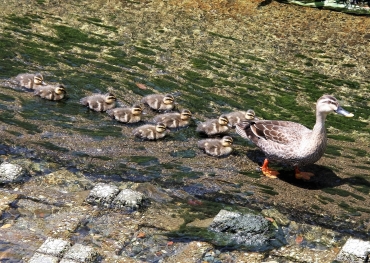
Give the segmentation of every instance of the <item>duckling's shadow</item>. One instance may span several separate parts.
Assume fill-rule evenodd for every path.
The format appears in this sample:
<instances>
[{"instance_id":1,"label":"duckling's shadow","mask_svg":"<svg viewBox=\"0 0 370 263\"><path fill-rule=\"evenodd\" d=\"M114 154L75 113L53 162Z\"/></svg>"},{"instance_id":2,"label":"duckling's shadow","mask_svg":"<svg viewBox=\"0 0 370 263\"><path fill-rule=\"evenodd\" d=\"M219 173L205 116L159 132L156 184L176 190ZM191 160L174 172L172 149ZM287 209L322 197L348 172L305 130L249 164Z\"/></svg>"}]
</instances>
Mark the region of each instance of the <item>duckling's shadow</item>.
<instances>
[{"instance_id":1,"label":"duckling's shadow","mask_svg":"<svg viewBox=\"0 0 370 263\"><path fill-rule=\"evenodd\" d=\"M311 177L310 180L295 179L294 167L284 166L278 164L272 163L272 166L277 169L280 174L278 176L278 180L281 180L295 186L302 188L315 190L330 187L335 187L346 183L339 177L330 169L324 166L315 164L309 165L302 167L301 171L313 173L315 176ZM261 151L257 150L251 150L247 152L247 157L252 161L256 163L261 166L265 158L265 156Z\"/></svg>"}]
</instances>

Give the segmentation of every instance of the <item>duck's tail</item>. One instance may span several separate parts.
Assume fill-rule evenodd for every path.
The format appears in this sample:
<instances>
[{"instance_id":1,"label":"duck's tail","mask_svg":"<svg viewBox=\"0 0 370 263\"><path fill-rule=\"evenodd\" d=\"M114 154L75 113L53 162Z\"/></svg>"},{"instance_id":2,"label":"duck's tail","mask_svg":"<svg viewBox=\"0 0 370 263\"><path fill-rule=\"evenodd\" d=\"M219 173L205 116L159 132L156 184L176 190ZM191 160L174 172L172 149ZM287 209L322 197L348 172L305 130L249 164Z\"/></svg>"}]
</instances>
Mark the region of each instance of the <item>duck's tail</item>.
<instances>
[{"instance_id":1,"label":"duck's tail","mask_svg":"<svg viewBox=\"0 0 370 263\"><path fill-rule=\"evenodd\" d=\"M247 133L247 130L250 129L251 122L249 121L243 121L241 122L236 124L235 130L237 134L238 134L243 138L249 140L251 140L250 139Z\"/></svg>"}]
</instances>

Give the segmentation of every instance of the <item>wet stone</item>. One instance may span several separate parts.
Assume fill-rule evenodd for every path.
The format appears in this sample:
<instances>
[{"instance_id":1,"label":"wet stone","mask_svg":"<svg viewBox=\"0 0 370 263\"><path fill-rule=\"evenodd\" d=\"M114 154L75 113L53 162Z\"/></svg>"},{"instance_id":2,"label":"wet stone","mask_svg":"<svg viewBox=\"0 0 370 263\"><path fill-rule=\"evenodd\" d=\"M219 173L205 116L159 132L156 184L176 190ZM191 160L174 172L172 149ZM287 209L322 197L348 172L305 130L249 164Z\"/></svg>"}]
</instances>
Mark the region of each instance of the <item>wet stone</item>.
<instances>
[{"instance_id":1,"label":"wet stone","mask_svg":"<svg viewBox=\"0 0 370 263\"><path fill-rule=\"evenodd\" d=\"M16 194L12 194L2 190L0 190L0 217L2 213L9 208L9 205L17 199L18 199L19 196Z\"/></svg>"},{"instance_id":2,"label":"wet stone","mask_svg":"<svg viewBox=\"0 0 370 263\"><path fill-rule=\"evenodd\" d=\"M370 242L368 241L364 241L359 239L349 238L342 248L336 259L336 260L340 262L351 263L361 263L368 262L367 260L368 256L370 253Z\"/></svg>"},{"instance_id":3,"label":"wet stone","mask_svg":"<svg viewBox=\"0 0 370 263\"><path fill-rule=\"evenodd\" d=\"M47 255L39 253L35 253L32 257L28 262L29 263L58 263L60 259L57 257L51 255Z\"/></svg>"},{"instance_id":4,"label":"wet stone","mask_svg":"<svg viewBox=\"0 0 370 263\"><path fill-rule=\"evenodd\" d=\"M67 250L71 247L71 243L62 239L58 239L48 238L40 247L37 251L37 252L54 256L59 257L61 258L65 252Z\"/></svg>"},{"instance_id":5,"label":"wet stone","mask_svg":"<svg viewBox=\"0 0 370 263\"><path fill-rule=\"evenodd\" d=\"M116 196L118 195L119 191L118 187L112 185L101 183L95 186L91 191L88 197L87 198L87 202L94 205L109 207Z\"/></svg>"},{"instance_id":6,"label":"wet stone","mask_svg":"<svg viewBox=\"0 0 370 263\"><path fill-rule=\"evenodd\" d=\"M98 262L98 254L93 248L89 246L85 246L81 244L75 244L66 252L63 258L60 262L61 263L74 262Z\"/></svg>"},{"instance_id":7,"label":"wet stone","mask_svg":"<svg viewBox=\"0 0 370 263\"><path fill-rule=\"evenodd\" d=\"M0 183L8 183L13 182L20 181L24 175L24 172L22 167L18 165L12 164L7 162L3 162L0 166Z\"/></svg>"},{"instance_id":8,"label":"wet stone","mask_svg":"<svg viewBox=\"0 0 370 263\"><path fill-rule=\"evenodd\" d=\"M261 211L262 215L273 218L277 223L277 224L281 225L286 226L290 224L290 220L284 215L280 213L277 209L265 209Z\"/></svg>"},{"instance_id":9,"label":"wet stone","mask_svg":"<svg viewBox=\"0 0 370 263\"><path fill-rule=\"evenodd\" d=\"M122 209L122 208L126 207L130 207L131 209L135 209L139 207L142 203L144 197L142 193L135 191L131 189L124 189L119 193L113 201L112 203L113 207Z\"/></svg>"},{"instance_id":10,"label":"wet stone","mask_svg":"<svg viewBox=\"0 0 370 263\"><path fill-rule=\"evenodd\" d=\"M212 223L209 227L209 231L215 232L215 238L213 242L217 245L236 246L244 247L251 250L258 250L263 251L274 247L283 245L283 241L280 241L274 230L270 230L270 222L261 216L252 214L244 214L222 210L221 210L214 219Z\"/></svg>"}]
</instances>

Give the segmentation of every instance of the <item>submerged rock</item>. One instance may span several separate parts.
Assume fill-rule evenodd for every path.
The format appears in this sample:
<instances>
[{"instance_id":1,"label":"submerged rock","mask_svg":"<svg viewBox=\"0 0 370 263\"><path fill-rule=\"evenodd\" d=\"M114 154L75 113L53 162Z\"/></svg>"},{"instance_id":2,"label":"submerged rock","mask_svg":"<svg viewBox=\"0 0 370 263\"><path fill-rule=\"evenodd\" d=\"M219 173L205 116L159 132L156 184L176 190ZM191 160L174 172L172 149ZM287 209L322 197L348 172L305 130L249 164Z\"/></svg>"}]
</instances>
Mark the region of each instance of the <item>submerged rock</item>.
<instances>
[{"instance_id":1,"label":"submerged rock","mask_svg":"<svg viewBox=\"0 0 370 263\"><path fill-rule=\"evenodd\" d=\"M244 247L250 250L255 251L255 250L262 251L283 245L285 242L281 241L277 238L278 230L271 228L271 223L262 216L251 214L245 214L223 210L221 210L214 219L211 225L209 226L209 230L216 233L214 241L216 245L229 246Z\"/></svg>"},{"instance_id":2,"label":"submerged rock","mask_svg":"<svg viewBox=\"0 0 370 263\"><path fill-rule=\"evenodd\" d=\"M144 198L143 194L137 191L130 189L124 189L120 191L118 187L114 185L101 183L95 186L91 191L86 201L91 204L95 205L102 206L109 208L116 208L120 209L127 208L133 210L141 206Z\"/></svg>"},{"instance_id":3,"label":"submerged rock","mask_svg":"<svg viewBox=\"0 0 370 263\"><path fill-rule=\"evenodd\" d=\"M281 0L281 2L284 2L303 6L314 7L318 8L334 10L343 12L348 13L352 13L360 15L368 15L370 14L370 10L365 1L349 1L327 0L319 1L315 0Z\"/></svg>"},{"instance_id":4,"label":"submerged rock","mask_svg":"<svg viewBox=\"0 0 370 263\"><path fill-rule=\"evenodd\" d=\"M91 191L88 197L87 198L87 202L91 204L102 206L109 207L114 199L118 194L119 193L119 189L117 186L101 183L95 186Z\"/></svg>"},{"instance_id":5,"label":"submerged rock","mask_svg":"<svg viewBox=\"0 0 370 263\"><path fill-rule=\"evenodd\" d=\"M130 209L135 209L139 207L142 203L144 195L142 193L129 189L124 189L119 193L113 201L112 203L113 207L120 208L122 208L126 206L132 208Z\"/></svg>"},{"instance_id":6,"label":"submerged rock","mask_svg":"<svg viewBox=\"0 0 370 263\"><path fill-rule=\"evenodd\" d=\"M340 262L353 263L357 263L368 262L367 260L368 256L370 253L370 242L368 241L364 241L359 239L349 238L345 244L342 248L336 259L336 260Z\"/></svg>"},{"instance_id":7,"label":"submerged rock","mask_svg":"<svg viewBox=\"0 0 370 263\"><path fill-rule=\"evenodd\" d=\"M98 262L99 260L99 256L97 252L91 247L89 246L85 246L81 244L75 244L67 251L63 258L61 262Z\"/></svg>"},{"instance_id":8,"label":"submerged rock","mask_svg":"<svg viewBox=\"0 0 370 263\"><path fill-rule=\"evenodd\" d=\"M22 180L22 179L25 174L24 170L23 169L20 165L12 164L7 162L3 162L0 166L0 183L9 183L18 181Z\"/></svg>"},{"instance_id":9,"label":"submerged rock","mask_svg":"<svg viewBox=\"0 0 370 263\"><path fill-rule=\"evenodd\" d=\"M61 258L63 255L71 246L70 242L66 241L67 240L60 239L48 238L41 246L37 251L39 253L45 254Z\"/></svg>"},{"instance_id":10,"label":"submerged rock","mask_svg":"<svg viewBox=\"0 0 370 263\"><path fill-rule=\"evenodd\" d=\"M277 224L281 225L286 226L290 224L290 220L284 215L277 210L278 209L272 208L274 209L265 209L261 211L262 215L273 218L277 223Z\"/></svg>"}]
</instances>

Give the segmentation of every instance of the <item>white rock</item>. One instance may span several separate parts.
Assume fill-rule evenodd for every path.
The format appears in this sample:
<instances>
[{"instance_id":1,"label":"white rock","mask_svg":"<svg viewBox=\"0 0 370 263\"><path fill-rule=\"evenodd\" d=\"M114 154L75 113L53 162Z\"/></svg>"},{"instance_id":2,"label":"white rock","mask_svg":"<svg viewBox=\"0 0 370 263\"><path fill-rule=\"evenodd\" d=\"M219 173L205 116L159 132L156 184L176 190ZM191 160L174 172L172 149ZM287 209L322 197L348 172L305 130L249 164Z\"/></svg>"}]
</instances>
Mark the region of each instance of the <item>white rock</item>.
<instances>
[{"instance_id":1,"label":"white rock","mask_svg":"<svg viewBox=\"0 0 370 263\"><path fill-rule=\"evenodd\" d=\"M3 162L0 166L0 183L8 183L20 180L24 174L23 168L19 165L13 164L7 162Z\"/></svg>"},{"instance_id":2,"label":"white rock","mask_svg":"<svg viewBox=\"0 0 370 263\"><path fill-rule=\"evenodd\" d=\"M336 259L338 261L348 263L362 263L366 262L367 257L370 252L370 242L368 241L364 241L359 239L349 238L339 253Z\"/></svg>"}]
</instances>

